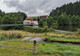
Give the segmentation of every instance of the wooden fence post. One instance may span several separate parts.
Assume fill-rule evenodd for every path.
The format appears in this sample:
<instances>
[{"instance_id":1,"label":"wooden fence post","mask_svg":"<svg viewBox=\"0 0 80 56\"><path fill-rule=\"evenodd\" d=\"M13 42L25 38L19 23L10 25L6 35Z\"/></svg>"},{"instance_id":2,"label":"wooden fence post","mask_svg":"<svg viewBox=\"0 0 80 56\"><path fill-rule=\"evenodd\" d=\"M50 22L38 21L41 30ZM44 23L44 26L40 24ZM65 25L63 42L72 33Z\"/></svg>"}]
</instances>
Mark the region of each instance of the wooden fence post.
<instances>
[{"instance_id":1,"label":"wooden fence post","mask_svg":"<svg viewBox=\"0 0 80 56\"><path fill-rule=\"evenodd\" d=\"M33 52L35 55L37 53L36 48L36 42L35 39L33 45L34 43Z\"/></svg>"}]
</instances>

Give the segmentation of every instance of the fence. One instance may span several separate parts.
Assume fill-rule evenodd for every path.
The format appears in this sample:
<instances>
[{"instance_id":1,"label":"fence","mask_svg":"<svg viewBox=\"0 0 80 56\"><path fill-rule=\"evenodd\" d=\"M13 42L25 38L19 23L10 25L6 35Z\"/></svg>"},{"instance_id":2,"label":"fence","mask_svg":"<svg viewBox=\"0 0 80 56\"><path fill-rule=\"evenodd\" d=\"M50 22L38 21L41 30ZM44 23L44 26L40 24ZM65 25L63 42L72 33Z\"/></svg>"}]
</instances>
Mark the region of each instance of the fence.
<instances>
[{"instance_id":1,"label":"fence","mask_svg":"<svg viewBox=\"0 0 80 56\"><path fill-rule=\"evenodd\" d=\"M23 24L0 24L0 27L12 26L34 26L31 24L25 24L27 25ZM35 26L37 26L36 24Z\"/></svg>"},{"instance_id":2,"label":"fence","mask_svg":"<svg viewBox=\"0 0 80 56\"><path fill-rule=\"evenodd\" d=\"M38 42L34 40L33 42L27 41L9 41L12 42L26 42L30 43L28 42L33 43L33 48L26 48L16 47L4 46L0 46L1 47L13 48L20 49L33 50L33 53L36 54L37 54L37 51L46 51L59 53L67 53L76 54L80 54L80 53L72 52L60 51L50 50L38 49L37 48L37 43L41 43L40 44L44 42ZM48 44L50 43L45 43Z\"/></svg>"}]
</instances>

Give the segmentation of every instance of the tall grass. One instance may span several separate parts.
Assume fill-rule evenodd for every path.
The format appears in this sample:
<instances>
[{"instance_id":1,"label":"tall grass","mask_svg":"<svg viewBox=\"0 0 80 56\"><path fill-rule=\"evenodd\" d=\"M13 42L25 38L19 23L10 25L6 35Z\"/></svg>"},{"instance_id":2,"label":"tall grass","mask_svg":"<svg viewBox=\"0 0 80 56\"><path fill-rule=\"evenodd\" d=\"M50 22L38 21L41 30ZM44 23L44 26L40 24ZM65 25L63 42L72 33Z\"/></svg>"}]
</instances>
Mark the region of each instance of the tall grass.
<instances>
[{"instance_id":1,"label":"tall grass","mask_svg":"<svg viewBox=\"0 0 80 56\"><path fill-rule=\"evenodd\" d=\"M65 41L76 42L80 42L80 38L76 38L66 37L62 37L55 36L47 38L51 40L61 41Z\"/></svg>"},{"instance_id":2,"label":"tall grass","mask_svg":"<svg viewBox=\"0 0 80 56\"><path fill-rule=\"evenodd\" d=\"M79 45L75 45L65 44L57 44L59 43L52 44L48 44L44 43L42 44L41 44L39 48L42 49L47 50L58 51L69 52L73 52L80 53L80 46ZM40 52L48 54L54 54L56 56L80 56L80 54L67 53L57 52L59 53L48 51L40 51Z\"/></svg>"},{"instance_id":3,"label":"tall grass","mask_svg":"<svg viewBox=\"0 0 80 56\"><path fill-rule=\"evenodd\" d=\"M15 33L8 34L4 33L3 33L1 34L0 35L0 40L8 40L16 38L21 38L23 36L21 34Z\"/></svg>"}]
</instances>

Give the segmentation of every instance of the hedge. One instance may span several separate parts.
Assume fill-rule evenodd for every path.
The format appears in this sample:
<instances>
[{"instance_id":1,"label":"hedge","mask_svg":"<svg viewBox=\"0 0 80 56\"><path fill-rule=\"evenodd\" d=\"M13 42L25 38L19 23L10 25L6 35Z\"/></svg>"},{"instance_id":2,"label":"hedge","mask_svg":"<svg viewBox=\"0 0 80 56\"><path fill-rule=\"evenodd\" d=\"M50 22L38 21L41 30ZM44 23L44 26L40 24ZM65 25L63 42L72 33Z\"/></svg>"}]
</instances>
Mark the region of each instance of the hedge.
<instances>
[{"instance_id":1,"label":"hedge","mask_svg":"<svg viewBox=\"0 0 80 56\"><path fill-rule=\"evenodd\" d=\"M33 33L39 33L48 32L52 32L55 31L51 28L41 28L37 27L37 28L28 27L24 27L24 31L30 32Z\"/></svg>"}]
</instances>

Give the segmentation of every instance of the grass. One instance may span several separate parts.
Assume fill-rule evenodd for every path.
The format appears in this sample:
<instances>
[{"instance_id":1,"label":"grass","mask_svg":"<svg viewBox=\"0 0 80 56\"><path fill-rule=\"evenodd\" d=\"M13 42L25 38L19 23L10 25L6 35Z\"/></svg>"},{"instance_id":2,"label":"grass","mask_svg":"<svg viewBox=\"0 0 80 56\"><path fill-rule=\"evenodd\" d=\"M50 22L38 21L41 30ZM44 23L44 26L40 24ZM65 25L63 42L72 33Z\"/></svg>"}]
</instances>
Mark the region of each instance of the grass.
<instances>
[{"instance_id":1,"label":"grass","mask_svg":"<svg viewBox=\"0 0 80 56\"><path fill-rule=\"evenodd\" d=\"M0 35L3 34L9 34L10 35L12 33L18 33L19 35L19 33L23 36L20 38L29 37L45 37L51 39L49 40L53 40L66 41L71 41L80 42L80 34L78 38L75 34L73 35L67 35L63 33L57 33L53 32L43 33L30 33L25 31L17 30L0 30ZM75 41L75 39L76 39L76 40Z\"/></svg>"},{"instance_id":2,"label":"grass","mask_svg":"<svg viewBox=\"0 0 80 56\"><path fill-rule=\"evenodd\" d=\"M42 33L31 33L19 30L7 30L9 31L5 30L0 30L0 34L4 33L8 34L13 33L19 33L23 35L21 36L32 37L43 37L45 35Z\"/></svg>"},{"instance_id":3,"label":"grass","mask_svg":"<svg viewBox=\"0 0 80 56\"><path fill-rule=\"evenodd\" d=\"M53 36L55 37L49 37L50 40L62 41L66 41L75 42L80 42L80 39L77 38L75 41L75 38L66 37L68 38L64 37L59 37Z\"/></svg>"},{"instance_id":4,"label":"grass","mask_svg":"<svg viewBox=\"0 0 80 56\"><path fill-rule=\"evenodd\" d=\"M36 51L39 52L35 55L34 55L32 50L19 49L13 48L0 47L0 56L80 56L80 55L76 54L70 54L62 53L58 53L46 51ZM69 44L65 45L61 45L57 43L55 44L49 44L43 43L41 44L37 43L37 49L51 50L60 51L74 52L80 53L80 46L76 45L71 45ZM19 42L12 42L4 41L0 41L0 46L8 46L15 47L28 48L33 48L33 43L29 43L25 42L27 43ZM15 40L17 40L16 38ZM19 41L19 40L18 39L18 41Z\"/></svg>"},{"instance_id":5,"label":"grass","mask_svg":"<svg viewBox=\"0 0 80 56\"><path fill-rule=\"evenodd\" d=\"M28 52L30 55L31 53L31 51L22 49L9 48L4 47L0 47L0 56L26 56ZM0 46L3 46L1 45L5 46L18 47L24 47L31 48L31 45L33 44L25 43L27 44L22 43L18 43L17 41L16 43L10 42L12 43L8 42L1 42ZM26 46L27 45L29 46Z\"/></svg>"},{"instance_id":6,"label":"grass","mask_svg":"<svg viewBox=\"0 0 80 56\"><path fill-rule=\"evenodd\" d=\"M78 45L72 45L68 44L64 45L66 44L61 44L61 45L57 43L55 44L46 44L44 43L40 45L40 49L49 50L59 51L63 51L64 52L64 51L69 52L75 52L80 53L80 46ZM60 56L80 56L80 54L75 54L65 53L58 53L47 51L40 51L47 54L53 54L57 56L59 55Z\"/></svg>"},{"instance_id":7,"label":"grass","mask_svg":"<svg viewBox=\"0 0 80 56\"><path fill-rule=\"evenodd\" d=\"M43 53L39 53L38 51L38 54L34 55L32 50L20 49L12 48L0 47L0 56L54 56L53 54L51 55L45 54ZM0 46L8 46L15 47L28 48L33 48L33 43L29 43L17 42L10 42L4 41L0 41ZM39 47L39 44L37 44L37 47Z\"/></svg>"},{"instance_id":8,"label":"grass","mask_svg":"<svg viewBox=\"0 0 80 56\"><path fill-rule=\"evenodd\" d=\"M80 35L78 36L74 34L75 35L69 35L62 33L49 32L47 33L30 33L25 31L17 30L0 30L0 34L4 33L8 34L13 33L19 33L23 35L21 36L30 37L49 37L53 36L64 37L65 37L78 38L80 38Z\"/></svg>"},{"instance_id":9,"label":"grass","mask_svg":"<svg viewBox=\"0 0 80 56\"><path fill-rule=\"evenodd\" d=\"M80 56L80 55L72 54L59 53L51 52L47 51L49 52L41 51L37 51L39 52L35 55L34 55L32 50L18 49L12 48L0 47L0 56ZM31 33L23 31L17 30L10 30L6 31L4 30L0 30L0 34L6 33L7 34L16 33L20 33L23 37L21 38L26 37L45 37L50 38L50 37L54 40L58 40L71 41L80 41L80 39L77 39L80 38L75 35L67 35L63 33L53 33L55 32L49 33L51 32L47 33ZM74 52L76 52L80 53L80 46L76 45L69 45L71 44L61 45L57 43L55 44L44 44L46 43L40 44L38 42L37 47L39 49L51 50L60 51ZM0 46L8 46L15 47L28 48L33 48L33 43L26 43L20 42L22 43L18 42L14 42L0 41ZM53 36L58 36L56 37L51 37ZM61 38L61 37L65 37L65 38ZM16 40L18 39L14 39L12 40ZM68 37L69 37L71 38L66 38Z\"/></svg>"}]
</instances>

